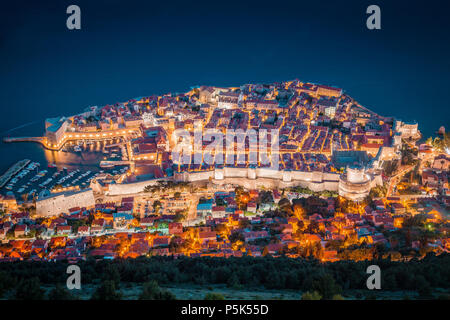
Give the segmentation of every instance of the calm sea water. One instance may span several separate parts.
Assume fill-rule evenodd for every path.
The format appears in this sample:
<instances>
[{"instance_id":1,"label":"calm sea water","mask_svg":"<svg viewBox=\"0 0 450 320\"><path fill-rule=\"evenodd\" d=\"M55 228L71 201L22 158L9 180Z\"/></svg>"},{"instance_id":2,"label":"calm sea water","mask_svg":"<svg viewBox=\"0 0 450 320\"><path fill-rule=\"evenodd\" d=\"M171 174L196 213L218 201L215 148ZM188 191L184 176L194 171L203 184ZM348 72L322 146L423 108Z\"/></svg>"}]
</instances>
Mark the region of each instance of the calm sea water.
<instances>
[{"instance_id":1,"label":"calm sea water","mask_svg":"<svg viewBox=\"0 0 450 320\"><path fill-rule=\"evenodd\" d=\"M365 27L366 9L372 1L295 1L277 4L261 1L191 2L114 1L76 1L82 12L82 30L70 31L66 28L66 8L72 1L31 1L3 5L0 14L0 132L2 136L42 135L45 118L60 115L71 115L82 111L86 106L113 103L144 95L188 91L191 86L203 84L229 86L259 82L267 83L298 78L302 80L342 87L349 94L362 104L381 114L400 118L407 121L419 121L419 128L427 137L443 125L450 129L448 89L450 81L450 21L447 16L449 6L446 1L428 1L425 7L422 2L406 1L377 1L382 11L382 30L370 31ZM0 171L4 171L17 160L27 158L44 163L57 157L33 143L4 144L0 143ZM65 162L75 165L94 165L98 159L66 158Z\"/></svg>"},{"instance_id":2,"label":"calm sea water","mask_svg":"<svg viewBox=\"0 0 450 320\"><path fill-rule=\"evenodd\" d=\"M4 155L2 160L3 172L18 160L27 159L41 163L44 167L49 164L56 164L59 169L65 167L71 171L81 167L85 171L89 170L94 171L99 171L98 165L104 156L101 151L101 148L92 146L92 152L77 152L77 153L65 151L52 151L44 149L40 144L28 142L10 143L2 143L0 146L1 154ZM18 128L7 131L7 135L14 136L38 136L42 135L42 131L43 123L40 121L26 124Z\"/></svg>"}]
</instances>

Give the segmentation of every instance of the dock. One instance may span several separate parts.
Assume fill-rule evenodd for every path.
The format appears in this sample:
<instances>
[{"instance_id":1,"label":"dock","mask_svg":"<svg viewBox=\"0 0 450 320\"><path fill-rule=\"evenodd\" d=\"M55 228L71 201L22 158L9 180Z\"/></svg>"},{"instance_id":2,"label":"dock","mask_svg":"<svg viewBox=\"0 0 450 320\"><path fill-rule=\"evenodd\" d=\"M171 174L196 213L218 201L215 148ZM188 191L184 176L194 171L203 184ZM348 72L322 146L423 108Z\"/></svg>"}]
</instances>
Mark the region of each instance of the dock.
<instances>
[{"instance_id":1,"label":"dock","mask_svg":"<svg viewBox=\"0 0 450 320\"><path fill-rule=\"evenodd\" d=\"M16 163L5 172L0 178L0 188L4 188L2 187L15 175L25 167L32 161L28 159L23 159L25 160L21 160Z\"/></svg>"},{"instance_id":2,"label":"dock","mask_svg":"<svg viewBox=\"0 0 450 320\"><path fill-rule=\"evenodd\" d=\"M6 137L2 139L5 143L20 142L35 142L39 143L44 144L44 137Z\"/></svg>"},{"instance_id":3,"label":"dock","mask_svg":"<svg viewBox=\"0 0 450 320\"><path fill-rule=\"evenodd\" d=\"M107 168L117 166L130 165L130 161L101 161L100 163L100 167L105 168Z\"/></svg>"}]
</instances>

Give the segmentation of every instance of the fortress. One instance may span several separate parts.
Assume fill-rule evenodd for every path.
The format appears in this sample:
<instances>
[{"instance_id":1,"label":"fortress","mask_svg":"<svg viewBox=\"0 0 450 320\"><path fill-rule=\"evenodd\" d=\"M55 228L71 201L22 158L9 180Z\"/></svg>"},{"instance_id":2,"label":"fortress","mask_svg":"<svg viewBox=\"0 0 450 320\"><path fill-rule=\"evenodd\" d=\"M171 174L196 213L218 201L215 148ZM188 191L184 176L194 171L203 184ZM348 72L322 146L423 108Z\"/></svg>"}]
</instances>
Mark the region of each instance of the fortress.
<instances>
[{"instance_id":1,"label":"fortress","mask_svg":"<svg viewBox=\"0 0 450 320\"><path fill-rule=\"evenodd\" d=\"M45 217L50 216L56 216L62 213L68 213L69 209L82 206L83 207L90 208L95 206L95 201L93 192L92 188L79 191L71 192L65 192L57 193L53 194L48 191L41 193L36 203L36 212L37 216Z\"/></svg>"},{"instance_id":2,"label":"fortress","mask_svg":"<svg viewBox=\"0 0 450 320\"><path fill-rule=\"evenodd\" d=\"M173 176L168 178L158 179L122 184L110 184L106 194L111 195L130 194L142 192L147 185L156 185L159 180L169 180L187 182L192 182L209 181L214 184L221 185L228 184L239 185L249 189L254 189L262 187L269 188L283 188L297 186L304 187L316 192L325 191L332 191L339 192L340 195L356 201L361 200L368 195L371 188L382 183L381 176L368 174L363 168L359 170L348 168L346 173L342 174L332 172L310 171L312 172L300 171L275 170L267 168L247 168L223 167L207 171L189 172L185 171L181 172L175 172Z\"/></svg>"},{"instance_id":3,"label":"fortress","mask_svg":"<svg viewBox=\"0 0 450 320\"><path fill-rule=\"evenodd\" d=\"M354 201L360 201L370 194L369 193L372 187L382 184L381 176L378 175L373 177L365 172L365 169L362 167L347 167L346 172L342 174L339 178L339 195Z\"/></svg>"},{"instance_id":4,"label":"fortress","mask_svg":"<svg viewBox=\"0 0 450 320\"><path fill-rule=\"evenodd\" d=\"M413 123L406 123L399 120L398 119L395 123L395 131L399 133L402 136L400 137L406 139L410 138L414 139L418 139L421 137L421 133L418 129L418 124L417 122Z\"/></svg>"}]
</instances>

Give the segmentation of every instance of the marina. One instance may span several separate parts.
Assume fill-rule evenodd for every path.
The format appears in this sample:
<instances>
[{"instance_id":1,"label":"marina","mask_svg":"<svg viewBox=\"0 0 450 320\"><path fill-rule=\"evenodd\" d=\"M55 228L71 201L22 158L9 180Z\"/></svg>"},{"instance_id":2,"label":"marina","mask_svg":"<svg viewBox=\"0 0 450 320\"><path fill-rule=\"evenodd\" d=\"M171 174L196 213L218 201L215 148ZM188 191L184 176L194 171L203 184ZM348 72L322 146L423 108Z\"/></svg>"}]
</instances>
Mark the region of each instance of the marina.
<instances>
[{"instance_id":1,"label":"marina","mask_svg":"<svg viewBox=\"0 0 450 320\"><path fill-rule=\"evenodd\" d=\"M9 168L0 178L0 193L6 195L14 196L18 201L28 201L36 199L43 190L58 191L81 190L89 187L91 180L101 174L120 175L126 172L130 161L121 161L122 155L122 149L120 144L110 146L105 143L97 142L88 142L86 143L70 143L63 149L59 151L45 151L47 163L42 164L41 160L37 161L26 159L19 161ZM105 163L109 165L101 165Z\"/></svg>"},{"instance_id":2,"label":"marina","mask_svg":"<svg viewBox=\"0 0 450 320\"><path fill-rule=\"evenodd\" d=\"M26 159L25 159L18 162L8 169L7 172L0 177L0 188L1 188L15 175L26 166L29 164L30 160Z\"/></svg>"},{"instance_id":3,"label":"marina","mask_svg":"<svg viewBox=\"0 0 450 320\"><path fill-rule=\"evenodd\" d=\"M41 191L45 190L56 191L81 190L89 187L91 180L95 178L100 174L104 173L113 175L126 173L127 168L123 166L114 170L108 170L111 168L106 168L103 170L93 171L89 170L85 171L81 169L69 170L67 168L59 169L55 167L49 167L41 171L40 164L36 162L32 162L27 166L16 171L15 175L8 174L11 178L6 186L2 187L2 192L10 195L14 195L16 199L25 201L33 199L38 196Z\"/></svg>"}]
</instances>

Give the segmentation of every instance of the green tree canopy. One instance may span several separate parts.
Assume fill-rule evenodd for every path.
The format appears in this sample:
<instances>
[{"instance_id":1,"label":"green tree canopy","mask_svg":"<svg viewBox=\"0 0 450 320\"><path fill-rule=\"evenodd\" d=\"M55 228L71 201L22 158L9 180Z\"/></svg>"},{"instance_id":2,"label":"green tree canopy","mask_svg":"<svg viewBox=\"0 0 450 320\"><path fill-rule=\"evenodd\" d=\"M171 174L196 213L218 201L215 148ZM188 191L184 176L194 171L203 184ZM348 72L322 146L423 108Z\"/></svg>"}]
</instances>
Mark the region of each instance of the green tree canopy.
<instances>
[{"instance_id":1,"label":"green tree canopy","mask_svg":"<svg viewBox=\"0 0 450 320\"><path fill-rule=\"evenodd\" d=\"M40 283L39 278L35 277L31 277L33 278L23 280L20 282L18 286L15 294L15 298L18 300L43 300L44 298L44 291L41 287Z\"/></svg>"},{"instance_id":2,"label":"green tree canopy","mask_svg":"<svg viewBox=\"0 0 450 320\"><path fill-rule=\"evenodd\" d=\"M91 300L121 300L122 296L121 292L116 290L115 282L112 280L106 280L102 282L102 283L96 290L93 294L91 298Z\"/></svg>"}]
</instances>

